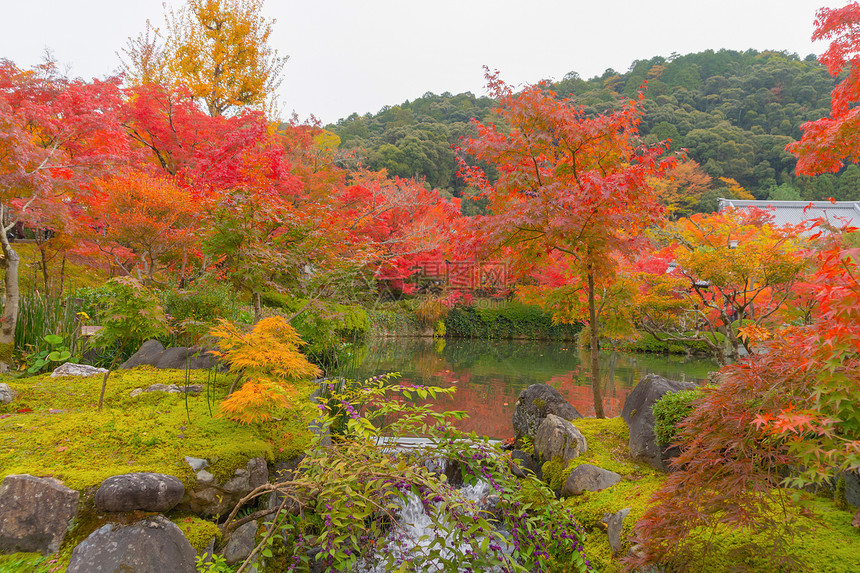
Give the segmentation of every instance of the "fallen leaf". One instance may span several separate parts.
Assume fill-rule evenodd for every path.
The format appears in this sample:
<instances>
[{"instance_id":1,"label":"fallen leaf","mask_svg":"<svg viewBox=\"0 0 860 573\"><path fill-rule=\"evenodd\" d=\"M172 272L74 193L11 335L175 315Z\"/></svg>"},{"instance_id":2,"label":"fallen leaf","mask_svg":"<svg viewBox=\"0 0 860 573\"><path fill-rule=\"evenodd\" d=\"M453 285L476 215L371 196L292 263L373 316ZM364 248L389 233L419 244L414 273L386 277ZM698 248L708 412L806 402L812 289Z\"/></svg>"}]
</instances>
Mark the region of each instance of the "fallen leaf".
<instances>
[{"instance_id":1,"label":"fallen leaf","mask_svg":"<svg viewBox=\"0 0 860 573\"><path fill-rule=\"evenodd\" d=\"M57 447L56 451L58 452L62 452L67 450L67 447L65 446L59 446L61 447Z\"/></svg>"}]
</instances>

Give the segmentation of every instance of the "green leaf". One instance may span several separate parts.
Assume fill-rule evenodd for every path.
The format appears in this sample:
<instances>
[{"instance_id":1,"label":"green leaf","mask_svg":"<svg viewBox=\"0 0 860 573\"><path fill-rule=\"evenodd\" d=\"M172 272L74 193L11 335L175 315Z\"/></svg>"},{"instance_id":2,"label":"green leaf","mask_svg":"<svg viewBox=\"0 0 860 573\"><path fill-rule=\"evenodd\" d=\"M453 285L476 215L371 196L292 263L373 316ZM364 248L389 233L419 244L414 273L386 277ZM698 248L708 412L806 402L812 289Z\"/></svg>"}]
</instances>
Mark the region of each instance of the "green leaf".
<instances>
[{"instance_id":1,"label":"green leaf","mask_svg":"<svg viewBox=\"0 0 860 573\"><path fill-rule=\"evenodd\" d=\"M59 335L53 334L49 334L44 337L44 340L51 345L55 346L63 342L63 337Z\"/></svg>"}]
</instances>

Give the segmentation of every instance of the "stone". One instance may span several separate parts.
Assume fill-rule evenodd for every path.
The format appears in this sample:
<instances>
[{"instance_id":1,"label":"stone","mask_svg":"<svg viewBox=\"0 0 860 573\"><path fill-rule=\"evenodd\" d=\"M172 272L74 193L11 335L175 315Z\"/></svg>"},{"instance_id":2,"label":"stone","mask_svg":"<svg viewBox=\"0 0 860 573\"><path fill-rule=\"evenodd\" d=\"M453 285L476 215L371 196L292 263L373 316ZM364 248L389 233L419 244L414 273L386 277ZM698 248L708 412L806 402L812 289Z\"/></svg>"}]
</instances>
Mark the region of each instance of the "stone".
<instances>
[{"instance_id":1,"label":"stone","mask_svg":"<svg viewBox=\"0 0 860 573\"><path fill-rule=\"evenodd\" d=\"M206 459L192 457L190 456L185 456L184 459L189 465L194 472L198 472L204 469L210 465Z\"/></svg>"},{"instance_id":2,"label":"stone","mask_svg":"<svg viewBox=\"0 0 860 573\"><path fill-rule=\"evenodd\" d=\"M96 507L100 511L120 512L136 510L158 512L166 512L174 508L182 499L185 493L185 487L177 477L159 473L141 472L113 476L104 480L98 489L95 496Z\"/></svg>"},{"instance_id":3,"label":"stone","mask_svg":"<svg viewBox=\"0 0 860 573\"><path fill-rule=\"evenodd\" d=\"M540 467L535 461L533 456L521 450L513 450L511 453L511 459L512 461L510 465L512 473L519 478L525 478L530 474L539 475L540 471Z\"/></svg>"},{"instance_id":4,"label":"stone","mask_svg":"<svg viewBox=\"0 0 860 573\"><path fill-rule=\"evenodd\" d=\"M156 368L161 369L177 369L184 370L188 367L189 356L191 353L187 347L171 347L165 349L162 353L155 365Z\"/></svg>"},{"instance_id":5,"label":"stone","mask_svg":"<svg viewBox=\"0 0 860 573\"><path fill-rule=\"evenodd\" d=\"M854 527L860 529L860 509L858 509L853 518L851 524Z\"/></svg>"},{"instance_id":6,"label":"stone","mask_svg":"<svg viewBox=\"0 0 860 573\"><path fill-rule=\"evenodd\" d=\"M0 485L0 555L18 552L35 552L47 555L58 551L72 520L77 512L79 501L79 493L65 486L58 479L37 477L26 474L12 474L5 477Z\"/></svg>"},{"instance_id":7,"label":"stone","mask_svg":"<svg viewBox=\"0 0 860 573\"><path fill-rule=\"evenodd\" d=\"M199 384L184 386L186 385L164 384L157 383L159 384L153 384L142 391L145 392L161 392L174 393L176 394L185 392L192 393L199 393L203 391L204 386Z\"/></svg>"},{"instance_id":8,"label":"stone","mask_svg":"<svg viewBox=\"0 0 860 573\"><path fill-rule=\"evenodd\" d=\"M102 375L109 371L106 369L84 364L78 364L67 362L54 369L50 376L52 377L67 376L72 376L85 377L98 375Z\"/></svg>"},{"instance_id":9,"label":"stone","mask_svg":"<svg viewBox=\"0 0 860 573\"><path fill-rule=\"evenodd\" d=\"M696 384L685 382L669 380L658 375L650 374L642 379L626 398L622 413L622 417L628 425L630 435L628 444L631 457L637 460L642 461L654 468L664 471L668 469L663 453L664 449L656 440L654 432L654 417L652 409L655 402L667 393L696 388Z\"/></svg>"},{"instance_id":10,"label":"stone","mask_svg":"<svg viewBox=\"0 0 860 573\"><path fill-rule=\"evenodd\" d=\"M14 394L9 385L5 383L0 383L0 404L6 404L11 403L14 397Z\"/></svg>"},{"instance_id":11,"label":"stone","mask_svg":"<svg viewBox=\"0 0 860 573\"><path fill-rule=\"evenodd\" d=\"M623 520L628 515L632 508L625 508L613 514L607 514L604 516L604 520L607 526L607 534L611 550L613 555L616 555L621 547L621 534L623 530Z\"/></svg>"},{"instance_id":12,"label":"stone","mask_svg":"<svg viewBox=\"0 0 860 573\"><path fill-rule=\"evenodd\" d=\"M249 474L248 478L249 488L254 489L269 482L269 475L268 466L264 458L260 457L250 459L246 467Z\"/></svg>"},{"instance_id":13,"label":"stone","mask_svg":"<svg viewBox=\"0 0 860 573\"><path fill-rule=\"evenodd\" d=\"M160 358L165 349L162 343L154 339L150 339L143 343L139 350L120 366L119 369L128 369L143 365L155 366Z\"/></svg>"},{"instance_id":14,"label":"stone","mask_svg":"<svg viewBox=\"0 0 860 573\"><path fill-rule=\"evenodd\" d=\"M517 443L524 437L534 439L538 428L543 420L547 415L552 414L566 420L581 418L581 414L570 404L566 401L556 389L546 384L534 384L522 391L518 397L513 418L513 424L515 435L515 439Z\"/></svg>"},{"instance_id":15,"label":"stone","mask_svg":"<svg viewBox=\"0 0 860 573\"><path fill-rule=\"evenodd\" d=\"M222 554L227 564L234 565L243 561L248 557L255 546L255 538L258 525L256 519L242 525L232 532Z\"/></svg>"},{"instance_id":16,"label":"stone","mask_svg":"<svg viewBox=\"0 0 860 573\"><path fill-rule=\"evenodd\" d=\"M568 421L553 414L549 414L543 420L537 430L534 440L534 451L538 463L542 464L555 458L561 458L565 466L572 459L587 451L587 441L580 431Z\"/></svg>"},{"instance_id":17,"label":"stone","mask_svg":"<svg viewBox=\"0 0 860 573\"><path fill-rule=\"evenodd\" d=\"M218 482L213 475L205 470L197 472L197 484L189 491L177 509L184 511L190 511L208 517L219 515L227 515L244 496L257 486L267 482L269 477L267 465L263 458L255 458L247 462L245 467L236 469L232 477L222 483Z\"/></svg>"},{"instance_id":18,"label":"stone","mask_svg":"<svg viewBox=\"0 0 860 573\"><path fill-rule=\"evenodd\" d=\"M578 466L571 472L562 489L562 496L567 497L581 494L586 491L590 491L594 492L603 490L619 482L622 478L619 474L588 464L583 464Z\"/></svg>"},{"instance_id":19,"label":"stone","mask_svg":"<svg viewBox=\"0 0 860 573\"><path fill-rule=\"evenodd\" d=\"M126 571L137 573L196 573L195 559L197 554L180 529L161 514L138 521L130 525L108 524L96 530L73 550L66 573L86 573Z\"/></svg>"},{"instance_id":20,"label":"stone","mask_svg":"<svg viewBox=\"0 0 860 573\"><path fill-rule=\"evenodd\" d=\"M144 389L140 388L136 388L130 392L130 397L134 398L142 394Z\"/></svg>"}]
</instances>

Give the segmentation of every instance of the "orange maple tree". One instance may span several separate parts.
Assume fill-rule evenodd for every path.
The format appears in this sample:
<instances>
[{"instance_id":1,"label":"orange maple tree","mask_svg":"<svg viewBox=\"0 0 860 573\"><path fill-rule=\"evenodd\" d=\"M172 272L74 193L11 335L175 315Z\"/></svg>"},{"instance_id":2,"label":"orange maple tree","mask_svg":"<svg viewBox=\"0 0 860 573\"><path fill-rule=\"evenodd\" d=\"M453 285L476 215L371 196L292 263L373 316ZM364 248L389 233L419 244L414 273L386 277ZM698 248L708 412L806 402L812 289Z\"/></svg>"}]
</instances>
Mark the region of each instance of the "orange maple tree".
<instances>
[{"instance_id":1,"label":"orange maple tree","mask_svg":"<svg viewBox=\"0 0 860 573\"><path fill-rule=\"evenodd\" d=\"M591 336L591 373L596 416L603 417L598 354L601 329L599 319L600 294L610 287L616 275L616 259L610 254L634 249L642 230L659 220L663 214L649 181L663 174L670 161L661 158L666 145L642 146L637 136L641 99L623 101L619 110L591 116L571 100L560 100L544 85L529 85L517 93L489 70L486 75L489 91L498 101L496 112L507 129L475 122L477 136L463 139L461 151L483 164L495 165L500 176L491 182L482 168L461 163L461 175L488 198L491 215L476 219L485 240L482 256L504 246L512 247L512 269L522 277L554 257L564 259L564 283L577 285L585 304L580 318L588 324ZM560 285L547 283L548 290ZM557 315L568 321L574 317Z\"/></svg>"}]
</instances>

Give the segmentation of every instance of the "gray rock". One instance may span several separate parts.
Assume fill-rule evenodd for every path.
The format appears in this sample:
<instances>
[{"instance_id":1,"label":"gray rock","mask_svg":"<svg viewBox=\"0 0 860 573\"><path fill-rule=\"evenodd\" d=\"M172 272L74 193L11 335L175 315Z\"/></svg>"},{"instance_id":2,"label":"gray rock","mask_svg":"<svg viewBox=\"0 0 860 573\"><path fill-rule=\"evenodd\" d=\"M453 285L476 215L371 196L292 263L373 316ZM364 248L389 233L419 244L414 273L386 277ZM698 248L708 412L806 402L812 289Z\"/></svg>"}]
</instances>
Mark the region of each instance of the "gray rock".
<instances>
[{"instance_id":1,"label":"gray rock","mask_svg":"<svg viewBox=\"0 0 860 573\"><path fill-rule=\"evenodd\" d=\"M156 515L126 526L115 524L107 524L94 532L76 547L73 551L66 573L111 573L125 571L136 573L196 573L195 552L183 533L177 526L161 515Z\"/></svg>"},{"instance_id":2,"label":"gray rock","mask_svg":"<svg viewBox=\"0 0 860 573\"><path fill-rule=\"evenodd\" d=\"M120 366L119 369L128 369L143 365L155 366L160 358L165 349L161 342L151 339L143 343L139 350Z\"/></svg>"},{"instance_id":3,"label":"gray rock","mask_svg":"<svg viewBox=\"0 0 860 573\"><path fill-rule=\"evenodd\" d=\"M198 472L204 469L210 465L206 459L192 457L190 456L185 456L184 459L189 465L194 472Z\"/></svg>"},{"instance_id":4,"label":"gray rock","mask_svg":"<svg viewBox=\"0 0 860 573\"><path fill-rule=\"evenodd\" d=\"M255 538L258 525L256 519L242 525L231 533L226 546L223 551L222 555L229 565L234 565L243 561L248 557L255 546Z\"/></svg>"},{"instance_id":5,"label":"gray rock","mask_svg":"<svg viewBox=\"0 0 860 573\"><path fill-rule=\"evenodd\" d=\"M99 511L105 511L118 512L139 510L157 512L167 512L176 506L183 498L185 491L184 485L178 478L165 474L142 472L112 476L103 481L96 493L95 498L96 506Z\"/></svg>"},{"instance_id":6,"label":"gray rock","mask_svg":"<svg viewBox=\"0 0 860 573\"><path fill-rule=\"evenodd\" d=\"M260 457L250 459L246 467L249 474L248 482L251 489L261 486L269 481L269 473L267 464L264 458Z\"/></svg>"},{"instance_id":7,"label":"gray rock","mask_svg":"<svg viewBox=\"0 0 860 573\"><path fill-rule=\"evenodd\" d=\"M613 555L617 554L617 553L621 547L621 534L623 530L623 520L628 515L632 508L625 508L613 514L604 516L604 519L607 525L607 533L610 546Z\"/></svg>"},{"instance_id":8,"label":"gray rock","mask_svg":"<svg viewBox=\"0 0 860 573\"><path fill-rule=\"evenodd\" d=\"M542 464L557 457L561 458L565 465L572 459L587 451L587 441L580 431L568 421L550 413L543 420L537 430L534 440L534 451L538 463Z\"/></svg>"},{"instance_id":9,"label":"gray rock","mask_svg":"<svg viewBox=\"0 0 860 573\"><path fill-rule=\"evenodd\" d=\"M189 360L189 357L191 353L187 347L171 347L165 349L162 353L155 365L156 368L161 369L179 369L183 370L187 368Z\"/></svg>"},{"instance_id":10,"label":"gray rock","mask_svg":"<svg viewBox=\"0 0 860 573\"><path fill-rule=\"evenodd\" d=\"M135 388L137 389L132 390L129 395L133 398L138 396L142 394L144 389L140 388Z\"/></svg>"},{"instance_id":11,"label":"gray rock","mask_svg":"<svg viewBox=\"0 0 860 573\"><path fill-rule=\"evenodd\" d=\"M249 461L244 468L236 469L233 476L224 483L218 482L209 472L202 470L197 473L198 480L196 485L186 493L188 494L179 506L180 510L194 512L205 516L226 515L233 509L240 499L249 493L253 489L252 483L260 485L268 480L268 470L263 458L256 458Z\"/></svg>"},{"instance_id":12,"label":"gray rock","mask_svg":"<svg viewBox=\"0 0 860 573\"><path fill-rule=\"evenodd\" d=\"M567 497L581 494L586 491L600 491L609 487L619 482L622 478L619 474L588 464L583 464L578 466L571 472L562 489L562 496Z\"/></svg>"},{"instance_id":13,"label":"gray rock","mask_svg":"<svg viewBox=\"0 0 860 573\"><path fill-rule=\"evenodd\" d=\"M654 431L654 417L652 409L655 402L664 395L668 393L695 388L695 384L684 382L669 380L654 374L649 374L642 379L627 397L622 412L622 417L629 427L629 448L630 454L633 458L644 462L656 469L666 471L668 468L662 454L664 449L657 443Z\"/></svg>"},{"instance_id":14,"label":"gray rock","mask_svg":"<svg viewBox=\"0 0 860 573\"><path fill-rule=\"evenodd\" d=\"M11 403L14 397L14 394L9 385L5 383L0 383L0 404L6 404Z\"/></svg>"},{"instance_id":15,"label":"gray rock","mask_svg":"<svg viewBox=\"0 0 860 573\"><path fill-rule=\"evenodd\" d=\"M527 477L529 474L533 474L537 476L540 472L540 467L533 458L533 456L521 450L514 450L511 454L512 463L511 464L511 471L516 477L523 478Z\"/></svg>"},{"instance_id":16,"label":"gray rock","mask_svg":"<svg viewBox=\"0 0 860 573\"><path fill-rule=\"evenodd\" d=\"M851 525L856 528L860 529L860 509L857 510L859 511L857 511L852 519Z\"/></svg>"},{"instance_id":17,"label":"gray rock","mask_svg":"<svg viewBox=\"0 0 860 573\"><path fill-rule=\"evenodd\" d=\"M525 436L533 440L541 422L547 415L552 414L566 420L571 420L583 417L576 409L563 398L557 390L547 384L534 384L522 391L518 398L513 418L513 426L517 442Z\"/></svg>"},{"instance_id":18,"label":"gray rock","mask_svg":"<svg viewBox=\"0 0 860 573\"><path fill-rule=\"evenodd\" d=\"M186 392L191 393L198 393L203 391L204 386L199 384L184 386L186 385L164 384L157 383L150 386L143 390L143 392L160 392L175 393L177 394Z\"/></svg>"},{"instance_id":19,"label":"gray rock","mask_svg":"<svg viewBox=\"0 0 860 573\"><path fill-rule=\"evenodd\" d=\"M52 377L67 376L74 376L85 377L89 376L102 375L109 371L106 369L84 364L78 364L67 362L54 369L50 376Z\"/></svg>"},{"instance_id":20,"label":"gray rock","mask_svg":"<svg viewBox=\"0 0 860 573\"><path fill-rule=\"evenodd\" d=\"M53 478L42 478L24 474L13 474L5 477L0 485L0 555L19 552L37 552L46 555L57 552L71 521L75 517L79 502L79 493L63 485L60 481Z\"/></svg>"}]
</instances>

